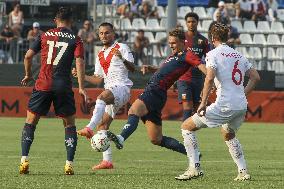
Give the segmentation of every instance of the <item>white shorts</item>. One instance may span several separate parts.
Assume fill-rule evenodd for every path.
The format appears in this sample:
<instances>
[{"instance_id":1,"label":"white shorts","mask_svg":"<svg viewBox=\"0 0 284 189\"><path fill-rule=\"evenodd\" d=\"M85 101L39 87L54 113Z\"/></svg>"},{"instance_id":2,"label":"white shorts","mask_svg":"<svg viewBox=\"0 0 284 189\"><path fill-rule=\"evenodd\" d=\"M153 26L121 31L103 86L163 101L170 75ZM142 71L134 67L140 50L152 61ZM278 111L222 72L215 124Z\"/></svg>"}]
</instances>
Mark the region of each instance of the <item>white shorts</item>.
<instances>
[{"instance_id":1,"label":"white shorts","mask_svg":"<svg viewBox=\"0 0 284 189\"><path fill-rule=\"evenodd\" d=\"M227 108L223 109L220 107L214 105L212 106L207 107L205 116L199 117L196 112L192 117L193 121L195 124L197 128L205 128L207 127L212 128L222 126L222 128L226 130L228 132L236 132L244 121L247 109L241 110L230 110Z\"/></svg>"},{"instance_id":2,"label":"white shorts","mask_svg":"<svg viewBox=\"0 0 284 189\"><path fill-rule=\"evenodd\" d=\"M116 114L122 106L123 106L129 101L130 97L130 87L129 87L122 85L115 85L107 88L106 89L111 91L114 97L114 104L108 105L106 106L105 111L105 112L113 118L114 118Z\"/></svg>"}]
</instances>

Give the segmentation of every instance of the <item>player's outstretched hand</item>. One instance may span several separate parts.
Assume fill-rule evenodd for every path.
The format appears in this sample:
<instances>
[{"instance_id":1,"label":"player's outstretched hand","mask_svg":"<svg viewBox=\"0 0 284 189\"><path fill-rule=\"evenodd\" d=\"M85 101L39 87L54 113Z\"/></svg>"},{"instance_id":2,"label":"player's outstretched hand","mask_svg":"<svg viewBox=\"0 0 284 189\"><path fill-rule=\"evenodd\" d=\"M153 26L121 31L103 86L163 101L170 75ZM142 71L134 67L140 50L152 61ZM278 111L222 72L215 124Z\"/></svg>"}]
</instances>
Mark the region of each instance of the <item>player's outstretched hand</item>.
<instances>
[{"instance_id":1,"label":"player's outstretched hand","mask_svg":"<svg viewBox=\"0 0 284 189\"><path fill-rule=\"evenodd\" d=\"M203 116L206 114L206 104L201 103L198 108L197 110L197 114L202 117Z\"/></svg>"},{"instance_id":2,"label":"player's outstretched hand","mask_svg":"<svg viewBox=\"0 0 284 189\"><path fill-rule=\"evenodd\" d=\"M21 85L26 86L27 86L29 82L34 80L33 77L29 76L26 76L22 79L21 84Z\"/></svg>"},{"instance_id":3,"label":"player's outstretched hand","mask_svg":"<svg viewBox=\"0 0 284 189\"><path fill-rule=\"evenodd\" d=\"M75 67L74 69L73 67L72 72L73 77L77 78L77 71Z\"/></svg>"},{"instance_id":4,"label":"player's outstretched hand","mask_svg":"<svg viewBox=\"0 0 284 189\"><path fill-rule=\"evenodd\" d=\"M151 68L151 65L142 65L141 70L141 71L143 74L143 75L149 72Z\"/></svg>"},{"instance_id":5,"label":"player's outstretched hand","mask_svg":"<svg viewBox=\"0 0 284 189\"><path fill-rule=\"evenodd\" d=\"M88 103L89 98L85 89L79 89L79 94L83 96L86 103L87 101Z\"/></svg>"}]
</instances>

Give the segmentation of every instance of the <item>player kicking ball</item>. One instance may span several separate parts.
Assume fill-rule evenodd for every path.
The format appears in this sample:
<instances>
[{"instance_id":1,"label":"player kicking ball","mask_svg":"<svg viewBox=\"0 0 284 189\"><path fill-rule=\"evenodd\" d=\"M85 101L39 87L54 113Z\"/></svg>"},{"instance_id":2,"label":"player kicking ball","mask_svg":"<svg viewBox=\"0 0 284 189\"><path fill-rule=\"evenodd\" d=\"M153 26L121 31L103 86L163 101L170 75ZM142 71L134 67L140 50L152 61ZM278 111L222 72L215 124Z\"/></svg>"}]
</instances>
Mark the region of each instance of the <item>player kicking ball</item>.
<instances>
[{"instance_id":1,"label":"player kicking ball","mask_svg":"<svg viewBox=\"0 0 284 189\"><path fill-rule=\"evenodd\" d=\"M131 80L128 77L128 71L134 71L135 69L133 56L129 48L126 44L115 42L115 32L112 24L106 22L99 25L99 37L103 45L103 47L96 57L95 70L94 76L86 76L84 80L96 84L100 82L104 79L104 90L97 98L95 108L94 108L92 117L88 125L84 128L77 131L78 135L84 136L89 139L94 135L93 131L97 126L98 133L106 134L107 131L118 110L129 101L130 95L130 90L133 84ZM108 148L103 154L103 160L100 164L93 166L92 170L101 169L113 169L111 148ZM75 70L72 75L76 74Z\"/></svg>"},{"instance_id":2,"label":"player kicking ball","mask_svg":"<svg viewBox=\"0 0 284 189\"><path fill-rule=\"evenodd\" d=\"M25 71L25 76L21 82L21 84L25 86L32 80L33 80L31 71L32 57L41 50L41 65L40 72L28 104L27 117L22 133L21 145L22 149L22 155L20 167L20 174L29 174L29 161L28 159L29 151L34 139L34 133L40 117L47 114L52 103L53 103L55 114L62 118L65 129L65 143L67 154L67 158L64 170L66 175L74 175L73 165L73 161L75 154L77 143L77 136L75 122L75 114L76 110L75 105L74 94L72 90L72 83L70 75L72 63L74 58L76 59L76 66L78 73L79 93L83 95L87 98L84 86L84 77L85 73L83 41L71 31L72 21L72 13L70 9L61 6L56 15L55 21L57 28L49 30L38 37L32 46L27 52L24 59Z\"/></svg>"},{"instance_id":3,"label":"player kicking ball","mask_svg":"<svg viewBox=\"0 0 284 189\"><path fill-rule=\"evenodd\" d=\"M250 178L241 145L235 134L240 127L244 120L247 109L247 101L246 96L253 90L260 78L258 73L252 66L246 58L237 51L229 47L226 43L228 36L229 29L226 25L220 24L214 24L209 33L212 39L212 42L215 47L215 49L207 53L206 60L207 74L205 80L203 91L202 100L197 112L191 117L184 121L181 127L182 129L182 135L184 139L184 143L188 156L189 165L186 172L174 178L178 180L188 180L202 176L203 174L198 156L198 145L196 135L196 131L202 128L212 128L222 126L221 131L232 158L238 167L238 175L234 180L238 181L249 180ZM217 89L217 98L214 103L207 107L206 106L209 94L214 82ZM249 77L248 85L244 88L243 84L245 74Z\"/></svg>"},{"instance_id":4,"label":"player kicking ball","mask_svg":"<svg viewBox=\"0 0 284 189\"><path fill-rule=\"evenodd\" d=\"M184 50L184 44L185 36L183 31L176 29L169 33L168 42L173 54L166 59L159 69L149 66L142 67L142 72L155 72L148 83L144 91L132 105L128 113L128 120L123 129L120 135L116 135L108 131L108 136L116 145L118 149L123 149L123 142L136 130L140 117L146 126L148 135L152 144L167 148L180 153L186 154L185 146L175 139L162 134L162 127L161 112L167 100L167 91L174 83L182 75L190 68L194 66L198 67L202 72L206 73L206 69L204 64L200 64L200 59L193 52Z\"/></svg>"}]
</instances>

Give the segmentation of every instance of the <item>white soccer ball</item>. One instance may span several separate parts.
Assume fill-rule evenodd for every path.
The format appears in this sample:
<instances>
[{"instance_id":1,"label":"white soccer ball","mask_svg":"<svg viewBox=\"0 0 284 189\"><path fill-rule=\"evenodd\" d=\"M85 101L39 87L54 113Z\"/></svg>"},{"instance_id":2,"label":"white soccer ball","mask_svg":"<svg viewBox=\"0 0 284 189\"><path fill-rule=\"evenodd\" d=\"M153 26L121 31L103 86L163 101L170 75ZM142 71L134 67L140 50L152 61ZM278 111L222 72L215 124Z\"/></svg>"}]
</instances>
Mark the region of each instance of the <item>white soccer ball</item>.
<instances>
[{"instance_id":1,"label":"white soccer ball","mask_svg":"<svg viewBox=\"0 0 284 189\"><path fill-rule=\"evenodd\" d=\"M94 151L102 152L106 151L109 147L110 145L110 141L106 134L104 133L96 133L91 139L91 145L92 149L96 150Z\"/></svg>"}]
</instances>

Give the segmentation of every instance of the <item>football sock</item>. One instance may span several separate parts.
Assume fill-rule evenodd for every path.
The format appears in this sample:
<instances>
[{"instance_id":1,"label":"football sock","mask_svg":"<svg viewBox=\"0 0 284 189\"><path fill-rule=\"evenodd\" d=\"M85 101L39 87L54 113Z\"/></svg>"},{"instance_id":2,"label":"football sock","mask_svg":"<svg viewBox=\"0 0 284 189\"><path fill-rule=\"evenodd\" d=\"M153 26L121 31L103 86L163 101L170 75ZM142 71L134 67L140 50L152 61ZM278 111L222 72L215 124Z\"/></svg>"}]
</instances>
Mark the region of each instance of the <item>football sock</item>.
<instances>
[{"instance_id":1,"label":"football sock","mask_svg":"<svg viewBox=\"0 0 284 189\"><path fill-rule=\"evenodd\" d=\"M112 162L112 154L111 145L107 150L103 152L103 160L106 161Z\"/></svg>"},{"instance_id":2,"label":"football sock","mask_svg":"<svg viewBox=\"0 0 284 189\"><path fill-rule=\"evenodd\" d=\"M131 114L128 117L128 121L124 126L122 130L120 135L124 138L124 141L136 130L139 122L139 117L137 115Z\"/></svg>"},{"instance_id":3,"label":"football sock","mask_svg":"<svg viewBox=\"0 0 284 189\"><path fill-rule=\"evenodd\" d=\"M98 124L102 119L103 115L105 112L106 103L103 100L97 99L96 102L95 108L94 108L92 117L89 124L86 126L92 129L93 130Z\"/></svg>"},{"instance_id":4,"label":"football sock","mask_svg":"<svg viewBox=\"0 0 284 189\"><path fill-rule=\"evenodd\" d=\"M22 156L28 156L30 148L33 142L34 138L34 134L36 127L35 125L31 124L25 123L24 127L22 131L22 138L21 142L22 152Z\"/></svg>"},{"instance_id":5,"label":"football sock","mask_svg":"<svg viewBox=\"0 0 284 189\"><path fill-rule=\"evenodd\" d=\"M161 147L166 147L164 148L170 149L172 150L186 155L187 154L185 149L184 145L175 139L170 137L164 136L163 135L162 140L160 144Z\"/></svg>"},{"instance_id":6,"label":"football sock","mask_svg":"<svg viewBox=\"0 0 284 189\"><path fill-rule=\"evenodd\" d=\"M192 167L198 167L200 166L199 157L199 153L197 140L196 136L195 131L190 131L182 129L182 135L184 139L184 144L187 154L187 156L189 160L189 166Z\"/></svg>"},{"instance_id":7,"label":"football sock","mask_svg":"<svg viewBox=\"0 0 284 189\"><path fill-rule=\"evenodd\" d=\"M73 161L76 150L77 143L77 139L76 126L72 126L70 127L66 127L65 130L65 143L67 154L67 160L69 161Z\"/></svg>"},{"instance_id":8,"label":"football sock","mask_svg":"<svg viewBox=\"0 0 284 189\"><path fill-rule=\"evenodd\" d=\"M192 112L192 110L190 109L188 110L183 110L183 121L184 121L191 116Z\"/></svg>"},{"instance_id":9,"label":"football sock","mask_svg":"<svg viewBox=\"0 0 284 189\"><path fill-rule=\"evenodd\" d=\"M244 157L244 154L240 143L236 137L228 141L225 141L226 145L228 146L229 150L230 153L232 158L237 165L239 171L241 170L245 170L247 169L246 164Z\"/></svg>"}]
</instances>

